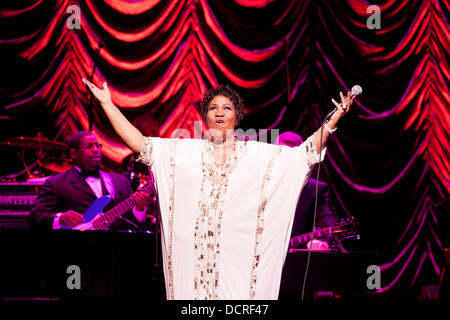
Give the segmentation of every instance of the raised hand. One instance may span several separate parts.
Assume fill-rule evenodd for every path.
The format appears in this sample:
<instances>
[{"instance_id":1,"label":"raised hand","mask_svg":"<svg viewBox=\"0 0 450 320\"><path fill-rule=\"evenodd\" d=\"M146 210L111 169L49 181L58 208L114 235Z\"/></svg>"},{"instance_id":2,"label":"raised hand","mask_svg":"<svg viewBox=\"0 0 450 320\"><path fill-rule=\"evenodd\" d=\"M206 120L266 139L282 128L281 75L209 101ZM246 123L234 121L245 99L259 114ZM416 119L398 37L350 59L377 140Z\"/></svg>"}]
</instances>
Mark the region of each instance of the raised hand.
<instances>
[{"instance_id":1,"label":"raised hand","mask_svg":"<svg viewBox=\"0 0 450 320\"><path fill-rule=\"evenodd\" d=\"M352 104L356 96L351 97L351 93L352 92L348 91L347 96L344 96L342 92L340 92L341 103L339 103L333 99L332 100L333 104L335 105L338 110L339 111L335 112L341 115L346 113L349 112L351 104Z\"/></svg>"},{"instance_id":2,"label":"raised hand","mask_svg":"<svg viewBox=\"0 0 450 320\"><path fill-rule=\"evenodd\" d=\"M98 101L103 105L105 105L112 102L110 92L106 82L103 83L103 90L100 89L94 85L94 84L87 80L83 78L82 80L83 82L89 89Z\"/></svg>"},{"instance_id":3,"label":"raised hand","mask_svg":"<svg viewBox=\"0 0 450 320\"><path fill-rule=\"evenodd\" d=\"M331 100L336 107L336 111L332 115L325 123L322 127L325 126L325 130L318 129L315 133L315 141L316 149L317 153L321 152L321 147L326 145L327 139L328 139L328 135L333 133L337 129L337 125L342 116L349 112L352 104L356 96L352 96L350 91L348 91L345 97L341 91L340 93L341 103L339 103L332 98Z\"/></svg>"},{"instance_id":4,"label":"raised hand","mask_svg":"<svg viewBox=\"0 0 450 320\"><path fill-rule=\"evenodd\" d=\"M103 91L87 80L83 78L82 81L89 89L95 97L100 103L105 113L117 134L118 134L129 148L135 152L141 152L144 142L144 137L138 129L132 125L114 104L111 98L111 94L105 81L103 84Z\"/></svg>"}]
</instances>

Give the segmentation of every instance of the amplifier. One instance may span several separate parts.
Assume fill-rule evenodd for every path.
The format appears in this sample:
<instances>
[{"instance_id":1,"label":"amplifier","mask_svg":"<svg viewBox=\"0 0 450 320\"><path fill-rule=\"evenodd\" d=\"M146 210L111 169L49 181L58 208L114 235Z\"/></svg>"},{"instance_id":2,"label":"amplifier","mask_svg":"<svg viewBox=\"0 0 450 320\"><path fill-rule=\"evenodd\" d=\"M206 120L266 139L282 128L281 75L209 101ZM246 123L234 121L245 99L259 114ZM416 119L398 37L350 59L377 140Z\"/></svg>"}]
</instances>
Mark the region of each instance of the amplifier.
<instances>
[{"instance_id":1,"label":"amplifier","mask_svg":"<svg viewBox=\"0 0 450 320\"><path fill-rule=\"evenodd\" d=\"M0 229L29 229L28 220L28 216L38 196L38 193L4 193L0 194Z\"/></svg>"},{"instance_id":2,"label":"amplifier","mask_svg":"<svg viewBox=\"0 0 450 320\"><path fill-rule=\"evenodd\" d=\"M366 252L349 252L311 251L303 298L306 300L315 300L324 298L329 299L364 299L370 291L367 287L367 279L371 275L367 273L367 268L372 265L378 265L380 258L378 253ZM302 296L303 286L308 259L308 249L295 249L290 251L287 255L283 270L280 288L279 299L284 300L300 300Z\"/></svg>"},{"instance_id":3,"label":"amplifier","mask_svg":"<svg viewBox=\"0 0 450 320\"><path fill-rule=\"evenodd\" d=\"M19 182L14 181L6 182L0 182L0 229L28 229L28 225L27 218L35 203L40 190L48 177L41 177Z\"/></svg>"},{"instance_id":4,"label":"amplifier","mask_svg":"<svg viewBox=\"0 0 450 320\"><path fill-rule=\"evenodd\" d=\"M27 220L29 213L30 215L30 211L16 211L4 210L0 210L0 229L29 229L28 218Z\"/></svg>"},{"instance_id":5,"label":"amplifier","mask_svg":"<svg viewBox=\"0 0 450 320\"><path fill-rule=\"evenodd\" d=\"M38 196L38 192L9 192L0 194L0 210L20 211L27 210L32 208Z\"/></svg>"}]
</instances>

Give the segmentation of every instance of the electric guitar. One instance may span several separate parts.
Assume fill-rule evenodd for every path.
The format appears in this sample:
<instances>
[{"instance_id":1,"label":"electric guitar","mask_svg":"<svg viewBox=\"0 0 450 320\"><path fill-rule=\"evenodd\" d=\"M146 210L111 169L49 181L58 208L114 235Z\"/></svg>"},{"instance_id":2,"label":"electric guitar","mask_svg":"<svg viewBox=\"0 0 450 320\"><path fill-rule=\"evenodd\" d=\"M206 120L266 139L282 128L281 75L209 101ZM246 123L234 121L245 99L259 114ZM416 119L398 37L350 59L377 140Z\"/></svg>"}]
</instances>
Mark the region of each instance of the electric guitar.
<instances>
[{"instance_id":1,"label":"electric guitar","mask_svg":"<svg viewBox=\"0 0 450 320\"><path fill-rule=\"evenodd\" d=\"M357 222L353 217L348 219L340 222L333 226L328 227L319 229L315 231L307 233L297 236L291 238L290 243L290 248L297 248L301 245L309 242L314 239L318 239L327 237L331 236L335 236L336 239L341 239L358 236L356 233L357 227Z\"/></svg>"},{"instance_id":2,"label":"electric guitar","mask_svg":"<svg viewBox=\"0 0 450 320\"><path fill-rule=\"evenodd\" d=\"M74 227L61 227L61 229L71 229L84 231L87 230L104 230L117 220L116 219L120 217L135 206L135 201L132 195L128 198L117 205L111 209L103 213L103 209L111 202L112 198L108 195L106 195L94 201L90 206L83 216L85 222ZM151 184L149 184L138 191L143 191L152 194L154 191L154 186Z\"/></svg>"}]
</instances>

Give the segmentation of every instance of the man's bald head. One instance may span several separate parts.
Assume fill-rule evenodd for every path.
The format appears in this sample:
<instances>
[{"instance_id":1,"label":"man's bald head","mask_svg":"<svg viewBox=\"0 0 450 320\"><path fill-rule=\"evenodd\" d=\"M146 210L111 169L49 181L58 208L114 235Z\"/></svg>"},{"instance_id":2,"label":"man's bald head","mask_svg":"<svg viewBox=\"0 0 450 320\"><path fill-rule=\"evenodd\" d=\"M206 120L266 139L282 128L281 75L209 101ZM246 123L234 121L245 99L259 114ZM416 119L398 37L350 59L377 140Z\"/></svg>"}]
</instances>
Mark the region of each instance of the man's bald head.
<instances>
[{"instance_id":1,"label":"man's bald head","mask_svg":"<svg viewBox=\"0 0 450 320\"><path fill-rule=\"evenodd\" d=\"M291 147L295 147L300 145L303 141L302 137L296 133L294 132L288 131L279 135L276 141L277 146L278 145L285 145Z\"/></svg>"}]
</instances>

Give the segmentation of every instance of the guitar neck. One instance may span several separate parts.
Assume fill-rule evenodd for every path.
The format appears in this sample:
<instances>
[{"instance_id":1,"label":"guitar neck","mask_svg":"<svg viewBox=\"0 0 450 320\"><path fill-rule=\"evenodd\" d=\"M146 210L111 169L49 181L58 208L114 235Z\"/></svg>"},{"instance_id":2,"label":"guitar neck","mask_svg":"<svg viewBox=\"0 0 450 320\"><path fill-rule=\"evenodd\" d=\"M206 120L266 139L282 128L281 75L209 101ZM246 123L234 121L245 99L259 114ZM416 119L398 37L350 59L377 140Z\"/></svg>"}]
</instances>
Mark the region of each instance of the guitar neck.
<instances>
[{"instance_id":1,"label":"guitar neck","mask_svg":"<svg viewBox=\"0 0 450 320\"><path fill-rule=\"evenodd\" d=\"M357 227L357 223L355 219L351 218L346 221L347 222L342 222L337 225L319 229L312 232L293 237L291 238L290 242L290 246L293 248L297 247L302 244L310 242L314 239L318 239L326 237L330 235L334 235L336 237L341 237L350 235L355 235Z\"/></svg>"},{"instance_id":2,"label":"guitar neck","mask_svg":"<svg viewBox=\"0 0 450 320\"><path fill-rule=\"evenodd\" d=\"M131 196L113 208L102 214L100 216L95 222L96 224L100 224L101 225L101 229L104 229L110 226L116 219L120 217L135 206L135 201L133 197L134 196Z\"/></svg>"},{"instance_id":3,"label":"guitar neck","mask_svg":"<svg viewBox=\"0 0 450 320\"><path fill-rule=\"evenodd\" d=\"M134 199L133 195L128 198L113 208L102 214L94 222L94 227L98 230L105 229L111 225L118 218L134 207L136 203ZM154 189L153 185L149 184L143 188L142 191L152 194Z\"/></svg>"},{"instance_id":4,"label":"guitar neck","mask_svg":"<svg viewBox=\"0 0 450 320\"><path fill-rule=\"evenodd\" d=\"M293 237L291 240L291 246L295 247L300 245L304 243L308 243L314 239L321 238L325 237L333 233L333 232L336 227L326 227L328 228L324 228L311 232L297 236Z\"/></svg>"}]
</instances>

